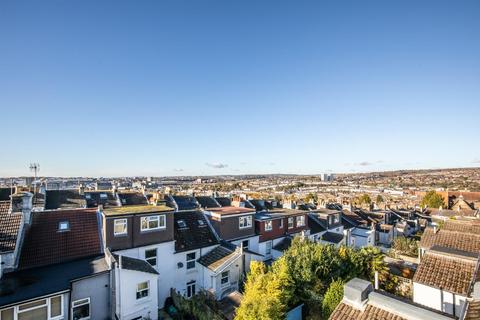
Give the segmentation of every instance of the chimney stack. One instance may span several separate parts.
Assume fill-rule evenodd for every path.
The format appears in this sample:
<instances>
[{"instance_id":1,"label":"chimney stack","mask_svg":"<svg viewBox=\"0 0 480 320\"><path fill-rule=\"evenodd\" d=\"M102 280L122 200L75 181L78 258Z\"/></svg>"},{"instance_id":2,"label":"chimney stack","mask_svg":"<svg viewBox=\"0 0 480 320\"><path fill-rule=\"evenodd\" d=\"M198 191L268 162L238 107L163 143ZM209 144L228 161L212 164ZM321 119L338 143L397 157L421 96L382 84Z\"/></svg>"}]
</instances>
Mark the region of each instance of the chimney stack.
<instances>
[{"instance_id":1,"label":"chimney stack","mask_svg":"<svg viewBox=\"0 0 480 320\"><path fill-rule=\"evenodd\" d=\"M343 301L355 308L362 310L365 306L368 300L369 292L370 294L373 290L371 283L368 281L357 278L354 278L345 284L344 289L344 296Z\"/></svg>"},{"instance_id":2,"label":"chimney stack","mask_svg":"<svg viewBox=\"0 0 480 320\"><path fill-rule=\"evenodd\" d=\"M33 208L32 200L33 194L28 192L24 192L22 198L22 215L24 219L24 223L28 225L31 223L31 216L32 206Z\"/></svg>"}]
</instances>

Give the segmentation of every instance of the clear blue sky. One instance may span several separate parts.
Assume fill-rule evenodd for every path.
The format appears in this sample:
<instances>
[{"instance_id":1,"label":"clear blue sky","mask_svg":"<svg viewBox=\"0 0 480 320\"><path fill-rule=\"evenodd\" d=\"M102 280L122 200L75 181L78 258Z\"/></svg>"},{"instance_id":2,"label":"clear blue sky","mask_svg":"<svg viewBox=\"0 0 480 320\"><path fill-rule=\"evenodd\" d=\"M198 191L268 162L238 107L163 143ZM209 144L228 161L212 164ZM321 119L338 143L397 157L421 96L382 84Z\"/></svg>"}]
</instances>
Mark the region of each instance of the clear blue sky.
<instances>
[{"instance_id":1,"label":"clear blue sky","mask_svg":"<svg viewBox=\"0 0 480 320\"><path fill-rule=\"evenodd\" d=\"M3 135L0 160L0 176L27 175L29 162L39 161L42 175L89 176L273 173L319 173L325 171L342 172L468 166L480 166L480 1L196 1L3 1L0 6L0 124Z\"/></svg>"}]
</instances>

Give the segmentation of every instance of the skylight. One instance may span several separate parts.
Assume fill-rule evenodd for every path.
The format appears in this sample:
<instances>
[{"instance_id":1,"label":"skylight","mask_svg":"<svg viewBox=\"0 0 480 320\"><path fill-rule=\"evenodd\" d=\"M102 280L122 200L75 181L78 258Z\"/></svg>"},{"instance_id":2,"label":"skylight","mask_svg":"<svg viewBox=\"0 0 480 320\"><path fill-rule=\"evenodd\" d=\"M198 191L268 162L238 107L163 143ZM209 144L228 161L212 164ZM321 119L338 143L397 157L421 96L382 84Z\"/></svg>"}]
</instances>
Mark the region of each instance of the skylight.
<instances>
[{"instance_id":1,"label":"skylight","mask_svg":"<svg viewBox=\"0 0 480 320\"><path fill-rule=\"evenodd\" d=\"M60 221L58 227L58 231L68 231L69 229L69 222L67 221Z\"/></svg>"},{"instance_id":2,"label":"skylight","mask_svg":"<svg viewBox=\"0 0 480 320\"><path fill-rule=\"evenodd\" d=\"M187 228L186 222L183 220L178 220L177 223L180 228Z\"/></svg>"}]
</instances>

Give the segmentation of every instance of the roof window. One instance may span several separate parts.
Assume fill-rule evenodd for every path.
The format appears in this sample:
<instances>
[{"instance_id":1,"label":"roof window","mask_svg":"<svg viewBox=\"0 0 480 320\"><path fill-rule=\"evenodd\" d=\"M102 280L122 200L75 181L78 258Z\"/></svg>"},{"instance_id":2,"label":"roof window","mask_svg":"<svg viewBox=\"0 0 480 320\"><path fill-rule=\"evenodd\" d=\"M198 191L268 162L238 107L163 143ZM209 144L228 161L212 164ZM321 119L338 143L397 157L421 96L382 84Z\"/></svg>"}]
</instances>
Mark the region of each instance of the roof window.
<instances>
[{"instance_id":1,"label":"roof window","mask_svg":"<svg viewBox=\"0 0 480 320\"><path fill-rule=\"evenodd\" d=\"M67 221L61 221L60 223L59 221L58 227L58 231L61 232L68 231L70 229L69 226L69 222Z\"/></svg>"}]
</instances>

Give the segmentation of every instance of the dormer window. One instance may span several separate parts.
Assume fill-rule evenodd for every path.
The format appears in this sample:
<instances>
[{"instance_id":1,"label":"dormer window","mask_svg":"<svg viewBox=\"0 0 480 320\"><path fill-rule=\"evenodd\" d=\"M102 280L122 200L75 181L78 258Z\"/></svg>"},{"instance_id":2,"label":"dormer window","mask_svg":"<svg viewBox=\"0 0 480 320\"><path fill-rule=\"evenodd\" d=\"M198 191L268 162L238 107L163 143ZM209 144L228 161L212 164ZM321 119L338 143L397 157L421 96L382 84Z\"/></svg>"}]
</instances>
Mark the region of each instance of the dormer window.
<instances>
[{"instance_id":1,"label":"dormer window","mask_svg":"<svg viewBox=\"0 0 480 320\"><path fill-rule=\"evenodd\" d=\"M107 199L107 194L105 193L100 193L100 199L105 199L103 200Z\"/></svg>"},{"instance_id":2,"label":"dormer window","mask_svg":"<svg viewBox=\"0 0 480 320\"><path fill-rule=\"evenodd\" d=\"M179 227L180 228L187 228L187 225L185 221L183 220L179 220L178 219L177 224Z\"/></svg>"},{"instance_id":3,"label":"dormer window","mask_svg":"<svg viewBox=\"0 0 480 320\"><path fill-rule=\"evenodd\" d=\"M58 231L61 232L68 231L69 229L69 222L67 221L61 221L60 223L59 221L58 227Z\"/></svg>"},{"instance_id":4,"label":"dormer window","mask_svg":"<svg viewBox=\"0 0 480 320\"><path fill-rule=\"evenodd\" d=\"M92 199L91 198L91 195L89 194L85 194L85 198L88 200Z\"/></svg>"}]
</instances>

